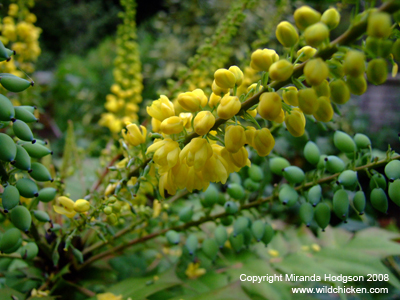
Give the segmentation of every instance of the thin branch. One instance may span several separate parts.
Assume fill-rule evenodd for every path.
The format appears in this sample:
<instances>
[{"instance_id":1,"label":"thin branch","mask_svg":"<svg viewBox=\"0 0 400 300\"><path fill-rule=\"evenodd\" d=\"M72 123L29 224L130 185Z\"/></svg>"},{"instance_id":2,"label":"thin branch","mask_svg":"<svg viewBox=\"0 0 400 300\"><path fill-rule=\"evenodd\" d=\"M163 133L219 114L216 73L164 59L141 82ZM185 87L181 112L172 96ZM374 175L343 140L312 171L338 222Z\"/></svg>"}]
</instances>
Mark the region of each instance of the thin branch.
<instances>
[{"instance_id":1,"label":"thin branch","mask_svg":"<svg viewBox=\"0 0 400 300\"><path fill-rule=\"evenodd\" d=\"M103 171L101 175L97 181L92 187L90 191L90 193L92 193L97 190L100 186L102 182L106 176L109 172L109 167L111 167L117 161L122 158L123 155L121 154L117 154L108 164Z\"/></svg>"}]
</instances>

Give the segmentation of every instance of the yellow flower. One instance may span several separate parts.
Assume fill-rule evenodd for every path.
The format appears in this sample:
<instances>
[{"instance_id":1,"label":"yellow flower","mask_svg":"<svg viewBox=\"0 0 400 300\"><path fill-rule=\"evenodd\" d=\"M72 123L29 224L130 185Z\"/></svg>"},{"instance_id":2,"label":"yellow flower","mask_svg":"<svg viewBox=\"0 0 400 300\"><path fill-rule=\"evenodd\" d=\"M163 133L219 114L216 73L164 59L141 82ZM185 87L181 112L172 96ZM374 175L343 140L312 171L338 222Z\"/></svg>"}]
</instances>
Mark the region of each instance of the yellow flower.
<instances>
[{"instance_id":1,"label":"yellow flower","mask_svg":"<svg viewBox=\"0 0 400 300\"><path fill-rule=\"evenodd\" d=\"M161 122L160 131L166 134L177 134L183 131L183 123L182 119L176 116L173 116L166 119Z\"/></svg>"},{"instance_id":2,"label":"yellow flower","mask_svg":"<svg viewBox=\"0 0 400 300\"><path fill-rule=\"evenodd\" d=\"M298 33L296 29L293 25L286 21L283 21L278 24L276 31L276 36L279 42L285 47L291 47L295 45L298 41L299 37Z\"/></svg>"},{"instance_id":3,"label":"yellow flower","mask_svg":"<svg viewBox=\"0 0 400 300\"><path fill-rule=\"evenodd\" d=\"M321 18L321 22L325 23L328 27L331 30L337 27L340 22L340 19L341 17L338 11L334 8L330 8L323 13Z\"/></svg>"},{"instance_id":4,"label":"yellow flower","mask_svg":"<svg viewBox=\"0 0 400 300\"><path fill-rule=\"evenodd\" d=\"M288 79L292 76L293 70L293 66L288 60L284 59L282 59L272 64L269 70L269 75L272 80L277 81L283 81Z\"/></svg>"},{"instance_id":5,"label":"yellow flower","mask_svg":"<svg viewBox=\"0 0 400 300\"><path fill-rule=\"evenodd\" d=\"M322 96L317 99L318 104L318 108L317 110L313 115L317 121L325 122L329 122L332 118L334 114L334 111L332 107L331 102L329 98L325 96Z\"/></svg>"},{"instance_id":6,"label":"yellow flower","mask_svg":"<svg viewBox=\"0 0 400 300\"><path fill-rule=\"evenodd\" d=\"M298 92L297 88L293 86L290 86L286 88L288 90L284 90L282 94L283 99L286 104L294 106L298 106Z\"/></svg>"},{"instance_id":7,"label":"yellow flower","mask_svg":"<svg viewBox=\"0 0 400 300\"><path fill-rule=\"evenodd\" d=\"M252 53L251 58L251 62L250 64L251 68L257 71L264 71L268 72L271 65L275 62L279 60L279 55L274 51L276 50L268 49L259 49Z\"/></svg>"},{"instance_id":8,"label":"yellow flower","mask_svg":"<svg viewBox=\"0 0 400 300\"><path fill-rule=\"evenodd\" d=\"M320 58L314 58L316 59L312 59L307 62L304 68L304 74L306 78L307 83L313 86L317 86L321 84L329 75L329 69L326 63Z\"/></svg>"},{"instance_id":9,"label":"yellow flower","mask_svg":"<svg viewBox=\"0 0 400 300\"><path fill-rule=\"evenodd\" d=\"M53 205L54 212L65 215L69 218L73 218L75 216L76 212L74 209L74 201L64 196L58 197L58 203L61 205Z\"/></svg>"},{"instance_id":10,"label":"yellow flower","mask_svg":"<svg viewBox=\"0 0 400 300\"><path fill-rule=\"evenodd\" d=\"M317 51L318 50L309 46L305 46L303 47L297 51L297 56L299 56L303 53L302 57L299 59L302 63L303 62L310 58L314 56Z\"/></svg>"},{"instance_id":11,"label":"yellow flower","mask_svg":"<svg viewBox=\"0 0 400 300\"><path fill-rule=\"evenodd\" d=\"M217 109L217 113L219 117L226 120L231 118L237 114L240 110L241 106L241 104L238 97L226 95L221 99L220 104Z\"/></svg>"},{"instance_id":12,"label":"yellow flower","mask_svg":"<svg viewBox=\"0 0 400 300\"><path fill-rule=\"evenodd\" d=\"M322 22L318 22L318 23L312 25L308 27L307 28L304 33L304 37L307 44L313 47L317 47L323 42L329 38L329 30L327 26L323 23Z\"/></svg>"},{"instance_id":13,"label":"yellow flower","mask_svg":"<svg viewBox=\"0 0 400 300\"><path fill-rule=\"evenodd\" d=\"M298 96L299 108L306 114L313 114L318 108L317 95L314 89L310 88L304 88L306 89L302 89L298 92Z\"/></svg>"},{"instance_id":14,"label":"yellow flower","mask_svg":"<svg viewBox=\"0 0 400 300\"><path fill-rule=\"evenodd\" d=\"M214 93L211 93L209 100L209 103L208 103L211 108L214 108L215 107L220 103L221 97Z\"/></svg>"},{"instance_id":15,"label":"yellow flower","mask_svg":"<svg viewBox=\"0 0 400 300\"><path fill-rule=\"evenodd\" d=\"M109 293L105 293L97 294L97 296L96 294L97 300L122 300L122 295L117 296L112 293L107 292Z\"/></svg>"},{"instance_id":16,"label":"yellow flower","mask_svg":"<svg viewBox=\"0 0 400 300\"><path fill-rule=\"evenodd\" d=\"M245 166L251 166L251 163L249 159L248 158L248 153L245 147L241 147L238 152L234 153L227 152L229 153L229 157L232 162L235 166L239 168L243 168Z\"/></svg>"},{"instance_id":17,"label":"yellow flower","mask_svg":"<svg viewBox=\"0 0 400 300\"><path fill-rule=\"evenodd\" d=\"M12 2L9 6L8 16L9 14L9 16L13 16L13 17L17 16L17 15L19 8L17 4L13 3Z\"/></svg>"},{"instance_id":18,"label":"yellow flower","mask_svg":"<svg viewBox=\"0 0 400 300\"><path fill-rule=\"evenodd\" d=\"M198 263L189 263L187 270L186 269L185 273L189 279L195 279L205 274L206 272L207 271L203 268L199 268L200 264Z\"/></svg>"},{"instance_id":19,"label":"yellow flower","mask_svg":"<svg viewBox=\"0 0 400 300\"><path fill-rule=\"evenodd\" d=\"M149 107L147 107L147 113L152 117L160 121L161 122L165 119L167 118L175 115L174 105L173 104L165 95L160 95L160 99L153 101L152 105Z\"/></svg>"},{"instance_id":20,"label":"yellow flower","mask_svg":"<svg viewBox=\"0 0 400 300\"><path fill-rule=\"evenodd\" d=\"M206 162L213 154L211 146L205 139L199 137L191 140L182 150L179 155L181 162L186 163L189 167L193 166L196 171L200 171L204 166Z\"/></svg>"},{"instance_id":21,"label":"yellow flower","mask_svg":"<svg viewBox=\"0 0 400 300\"><path fill-rule=\"evenodd\" d=\"M223 89L229 89L234 87L236 82L236 77L234 73L229 70L225 69L221 68L223 69L219 69L214 73L214 77L216 85Z\"/></svg>"},{"instance_id":22,"label":"yellow flower","mask_svg":"<svg viewBox=\"0 0 400 300\"><path fill-rule=\"evenodd\" d=\"M203 90L199 89L195 89L195 90L191 92L187 92L179 94L177 100L181 107L186 110L191 112L195 112L200 110L207 105L208 100L203 91Z\"/></svg>"},{"instance_id":23,"label":"yellow flower","mask_svg":"<svg viewBox=\"0 0 400 300\"><path fill-rule=\"evenodd\" d=\"M308 6L303 6L299 8L294 12L294 18L296 26L301 30L305 29L311 25L320 21L321 17L321 15L319 12Z\"/></svg>"},{"instance_id":24,"label":"yellow flower","mask_svg":"<svg viewBox=\"0 0 400 300\"><path fill-rule=\"evenodd\" d=\"M269 129L267 128L262 128L261 130L257 130L254 137L253 147L257 152L259 156L267 156L272 150L275 144L275 141Z\"/></svg>"},{"instance_id":25,"label":"yellow flower","mask_svg":"<svg viewBox=\"0 0 400 300\"><path fill-rule=\"evenodd\" d=\"M226 127L224 140L226 149L231 153L236 153L243 147L246 142L246 138L245 131L243 127L238 125L231 125Z\"/></svg>"},{"instance_id":26,"label":"yellow flower","mask_svg":"<svg viewBox=\"0 0 400 300\"><path fill-rule=\"evenodd\" d=\"M190 129L191 127L191 123L193 116L191 113L180 113L179 116L182 120L183 124L186 129Z\"/></svg>"},{"instance_id":27,"label":"yellow flower","mask_svg":"<svg viewBox=\"0 0 400 300\"><path fill-rule=\"evenodd\" d=\"M152 217L155 218L156 218L160 215L162 208L162 207L159 201L158 200L154 200L153 205L153 213Z\"/></svg>"},{"instance_id":28,"label":"yellow flower","mask_svg":"<svg viewBox=\"0 0 400 300\"><path fill-rule=\"evenodd\" d=\"M216 84L215 79L212 84L212 89L213 93L220 96L225 94L229 92L229 88L225 89L220 87Z\"/></svg>"},{"instance_id":29,"label":"yellow flower","mask_svg":"<svg viewBox=\"0 0 400 300\"><path fill-rule=\"evenodd\" d=\"M253 147L254 139L255 134L257 130L256 129L255 127L251 126L247 126L246 129L245 133L246 137L246 144L247 144Z\"/></svg>"},{"instance_id":30,"label":"yellow flower","mask_svg":"<svg viewBox=\"0 0 400 300\"><path fill-rule=\"evenodd\" d=\"M305 119L304 115L301 111L300 109L292 109L291 113L286 112L285 121L286 127L291 134L295 137L299 137L303 135L305 131Z\"/></svg>"},{"instance_id":31,"label":"yellow flower","mask_svg":"<svg viewBox=\"0 0 400 300\"><path fill-rule=\"evenodd\" d=\"M165 168L171 168L176 165L178 161L180 152L179 144L171 139L167 138L167 139L155 141L151 146L147 149L146 154L154 152L153 159L155 163Z\"/></svg>"},{"instance_id":32,"label":"yellow flower","mask_svg":"<svg viewBox=\"0 0 400 300\"><path fill-rule=\"evenodd\" d=\"M242 71L239 67L235 66L231 66L228 70L234 74L236 79L235 84L238 86L240 86L243 82L244 75Z\"/></svg>"},{"instance_id":33,"label":"yellow flower","mask_svg":"<svg viewBox=\"0 0 400 300\"><path fill-rule=\"evenodd\" d=\"M259 104L257 110L261 117L267 120L271 121L278 117L281 111L282 107L282 102L280 96L275 92L267 92L262 94L261 93Z\"/></svg>"},{"instance_id":34,"label":"yellow flower","mask_svg":"<svg viewBox=\"0 0 400 300\"><path fill-rule=\"evenodd\" d=\"M197 114L197 115L194 120L194 130L198 135L202 136L208 133L215 123L215 118L213 114L209 111L202 111Z\"/></svg>"},{"instance_id":35,"label":"yellow flower","mask_svg":"<svg viewBox=\"0 0 400 300\"><path fill-rule=\"evenodd\" d=\"M146 142L147 129L144 126L140 125L141 131L139 128L136 124L132 124L127 125L127 128L128 132L122 131L123 138L130 144L133 146L137 146Z\"/></svg>"},{"instance_id":36,"label":"yellow flower","mask_svg":"<svg viewBox=\"0 0 400 300\"><path fill-rule=\"evenodd\" d=\"M78 199L74 204L73 209L77 212L81 213L86 212L90 209L90 204L87 200L83 199Z\"/></svg>"},{"instance_id":37,"label":"yellow flower","mask_svg":"<svg viewBox=\"0 0 400 300\"><path fill-rule=\"evenodd\" d=\"M151 120L152 130L153 132L158 133L160 130L161 121L157 120L159 119L153 118Z\"/></svg>"},{"instance_id":38,"label":"yellow flower","mask_svg":"<svg viewBox=\"0 0 400 300\"><path fill-rule=\"evenodd\" d=\"M217 149L218 148L214 145L219 146L215 144L211 146L213 150L213 155L207 161L202 172L203 178L208 181L213 182L220 182L224 184L225 184L228 178L229 173L225 167L221 157L218 154Z\"/></svg>"}]
</instances>

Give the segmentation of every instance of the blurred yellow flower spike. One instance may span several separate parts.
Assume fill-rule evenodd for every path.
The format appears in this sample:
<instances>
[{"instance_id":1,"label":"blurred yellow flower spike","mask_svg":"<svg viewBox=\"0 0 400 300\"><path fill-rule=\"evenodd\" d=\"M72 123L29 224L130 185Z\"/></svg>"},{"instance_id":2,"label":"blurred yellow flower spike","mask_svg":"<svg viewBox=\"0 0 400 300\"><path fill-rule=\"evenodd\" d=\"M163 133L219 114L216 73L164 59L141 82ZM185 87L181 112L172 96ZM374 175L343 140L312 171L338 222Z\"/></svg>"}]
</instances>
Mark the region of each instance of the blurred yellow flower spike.
<instances>
[{"instance_id":1,"label":"blurred yellow flower spike","mask_svg":"<svg viewBox=\"0 0 400 300\"><path fill-rule=\"evenodd\" d=\"M116 296L115 294L111 293L107 292L109 293L104 293L98 294L96 295L97 299L98 300L122 300L122 295Z\"/></svg>"}]
</instances>

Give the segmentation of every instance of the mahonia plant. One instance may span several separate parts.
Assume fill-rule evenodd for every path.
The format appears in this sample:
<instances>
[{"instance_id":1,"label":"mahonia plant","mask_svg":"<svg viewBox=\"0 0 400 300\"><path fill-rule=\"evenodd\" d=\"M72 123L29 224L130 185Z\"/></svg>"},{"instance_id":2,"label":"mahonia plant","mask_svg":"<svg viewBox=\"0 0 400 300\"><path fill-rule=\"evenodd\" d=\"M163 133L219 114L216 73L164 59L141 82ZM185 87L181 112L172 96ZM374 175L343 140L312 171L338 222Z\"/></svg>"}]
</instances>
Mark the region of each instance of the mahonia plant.
<instances>
[{"instance_id":1,"label":"mahonia plant","mask_svg":"<svg viewBox=\"0 0 400 300\"><path fill-rule=\"evenodd\" d=\"M113 73L115 82L111 87L111 94L107 94L105 106L108 112L103 114L99 122L100 125L108 127L112 133L119 133L126 123L138 121L138 117L139 105L142 101L141 93L143 89L139 49L137 41L135 17L136 13L136 2L133 0L125 0L120 2L125 9L120 15L123 21L118 27L116 42L117 46L117 56L114 62L115 67Z\"/></svg>"}]
</instances>

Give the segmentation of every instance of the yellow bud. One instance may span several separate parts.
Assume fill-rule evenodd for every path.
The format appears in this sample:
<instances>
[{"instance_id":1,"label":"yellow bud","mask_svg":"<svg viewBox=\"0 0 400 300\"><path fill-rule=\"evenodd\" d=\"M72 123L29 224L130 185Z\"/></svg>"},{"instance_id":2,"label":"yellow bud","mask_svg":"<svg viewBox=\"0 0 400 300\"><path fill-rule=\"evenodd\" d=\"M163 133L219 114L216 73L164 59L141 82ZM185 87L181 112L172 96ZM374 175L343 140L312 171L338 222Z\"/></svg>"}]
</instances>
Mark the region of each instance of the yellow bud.
<instances>
[{"instance_id":1,"label":"yellow bud","mask_svg":"<svg viewBox=\"0 0 400 300\"><path fill-rule=\"evenodd\" d=\"M347 102L350 98L350 92L349 88L343 80L339 79L337 80L331 81L329 85L330 87L330 92L332 101L338 104L343 104Z\"/></svg>"},{"instance_id":2,"label":"yellow bud","mask_svg":"<svg viewBox=\"0 0 400 300\"><path fill-rule=\"evenodd\" d=\"M286 127L292 136L297 137L299 137L303 135L305 131L305 119L304 115L301 111L301 110L292 109L291 113L286 112L285 121Z\"/></svg>"},{"instance_id":3,"label":"yellow bud","mask_svg":"<svg viewBox=\"0 0 400 300\"><path fill-rule=\"evenodd\" d=\"M272 80L277 81L284 81L288 79L292 76L293 70L293 66L288 60L282 59L272 64L269 70L269 76Z\"/></svg>"},{"instance_id":4,"label":"yellow bud","mask_svg":"<svg viewBox=\"0 0 400 300\"><path fill-rule=\"evenodd\" d=\"M367 80L375 85L383 84L386 80L388 75L388 68L387 64L385 60L381 58L377 58L379 59L374 59L369 62L367 68Z\"/></svg>"},{"instance_id":5,"label":"yellow bud","mask_svg":"<svg viewBox=\"0 0 400 300\"><path fill-rule=\"evenodd\" d=\"M122 131L122 134L124 138L127 142L133 146L137 146L146 142L147 129L144 126L140 125L141 131L139 128L136 124L128 124L127 127L128 132Z\"/></svg>"},{"instance_id":6,"label":"yellow bud","mask_svg":"<svg viewBox=\"0 0 400 300\"><path fill-rule=\"evenodd\" d=\"M238 86L242 85L244 76L243 73L239 67L235 66L231 66L228 70L234 74L236 80L235 83Z\"/></svg>"},{"instance_id":7,"label":"yellow bud","mask_svg":"<svg viewBox=\"0 0 400 300\"><path fill-rule=\"evenodd\" d=\"M279 57L275 50L269 49L259 49L255 51L254 51L251 56L251 62L250 64L251 68L257 71L264 71L268 72L271 65L275 62L279 60Z\"/></svg>"},{"instance_id":8,"label":"yellow bud","mask_svg":"<svg viewBox=\"0 0 400 300\"><path fill-rule=\"evenodd\" d=\"M246 112L254 118L256 117L257 113L257 109L252 109L254 110L247 110Z\"/></svg>"},{"instance_id":9,"label":"yellow bud","mask_svg":"<svg viewBox=\"0 0 400 300\"><path fill-rule=\"evenodd\" d=\"M281 111L282 107L282 102L280 96L275 92L267 92L262 94L261 94L259 100L260 98L259 104L257 110L261 117L267 120L271 121L278 117Z\"/></svg>"},{"instance_id":10,"label":"yellow bud","mask_svg":"<svg viewBox=\"0 0 400 300\"><path fill-rule=\"evenodd\" d=\"M308 27L307 28L304 33L304 37L307 44L313 47L317 47L323 42L329 38L329 29L324 23L320 22L315 24Z\"/></svg>"},{"instance_id":11,"label":"yellow bud","mask_svg":"<svg viewBox=\"0 0 400 300\"><path fill-rule=\"evenodd\" d=\"M275 141L269 129L267 128L262 128L261 130L257 130L254 136L253 147L257 152L259 156L267 156L272 150L275 144Z\"/></svg>"},{"instance_id":12,"label":"yellow bud","mask_svg":"<svg viewBox=\"0 0 400 300\"><path fill-rule=\"evenodd\" d=\"M181 107L186 110L191 112L195 112L200 110L207 105L208 100L204 93L201 89L195 89L194 91L190 92L182 93L178 96L177 100Z\"/></svg>"},{"instance_id":13,"label":"yellow bud","mask_svg":"<svg viewBox=\"0 0 400 300\"><path fill-rule=\"evenodd\" d=\"M224 140L225 144L225 148L231 153L235 153L239 151L241 147L243 147L246 142L246 138L245 131L243 127L238 125L231 125L226 127Z\"/></svg>"},{"instance_id":14,"label":"yellow bud","mask_svg":"<svg viewBox=\"0 0 400 300\"><path fill-rule=\"evenodd\" d=\"M392 47L392 50L391 51L395 60L398 62L400 62L400 39L397 39L394 43Z\"/></svg>"},{"instance_id":15,"label":"yellow bud","mask_svg":"<svg viewBox=\"0 0 400 300\"><path fill-rule=\"evenodd\" d=\"M298 95L299 108L306 114L313 114L318 108L317 95L314 89L310 88L306 88L306 89L299 90Z\"/></svg>"},{"instance_id":16,"label":"yellow bud","mask_svg":"<svg viewBox=\"0 0 400 300\"><path fill-rule=\"evenodd\" d=\"M225 89L222 88L218 86L215 82L215 79L212 84L212 90L214 94L218 96L218 95L220 96L225 94L229 92L229 88Z\"/></svg>"},{"instance_id":17,"label":"yellow bud","mask_svg":"<svg viewBox=\"0 0 400 300\"><path fill-rule=\"evenodd\" d=\"M335 8L331 8L327 10L322 14L321 21L322 22L327 25L327 27L331 30L337 27L340 22L340 18L341 18L340 14Z\"/></svg>"},{"instance_id":18,"label":"yellow bud","mask_svg":"<svg viewBox=\"0 0 400 300\"><path fill-rule=\"evenodd\" d=\"M217 109L217 113L219 117L226 120L231 118L237 114L240 110L241 106L241 104L238 97L226 95L221 99L220 104Z\"/></svg>"},{"instance_id":19,"label":"yellow bud","mask_svg":"<svg viewBox=\"0 0 400 300\"><path fill-rule=\"evenodd\" d=\"M350 90L350 92L356 95L361 95L366 92L367 88L367 83L364 77L364 75L361 75L357 77L349 76L346 77L346 83L348 86Z\"/></svg>"},{"instance_id":20,"label":"yellow bud","mask_svg":"<svg viewBox=\"0 0 400 300\"><path fill-rule=\"evenodd\" d=\"M330 97L330 91L329 82L327 80L323 80L321 84L317 85L312 87L315 91L318 97L324 96L329 97Z\"/></svg>"},{"instance_id":21,"label":"yellow bud","mask_svg":"<svg viewBox=\"0 0 400 300\"><path fill-rule=\"evenodd\" d=\"M329 75L329 69L326 63L320 58L316 58L314 59L310 59L306 64L304 68L304 74L306 78L307 83L311 85L316 86L320 85Z\"/></svg>"},{"instance_id":22,"label":"yellow bud","mask_svg":"<svg viewBox=\"0 0 400 300\"><path fill-rule=\"evenodd\" d=\"M335 59L331 59L329 65L329 69L331 73L332 73L334 77L338 78L342 78L344 75L344 69L342 63L338 61Z\"/></svg>"},{"instance_id":23,"label":"yellow bud","mask_svg":"<svg viewBox=\"0 0 400 300\"><path fill-rule=\"evenodd\" d=\"M283 109L281 109L281 111L279 115L274 119L272 120L277 123L282 123L284 121L285 117L285 113Z\"/></svg>"},{"instance_id":24,"label":"yellow bud","mask_svg":"<svg viewBox=\"0 0 400 300\"><path fill-rule=\"evenodd\" d=\"M361 52L359 51L353 50L348 52L347 51L343 64L343 70L346 75L349 75L353 77L357 77L362 75L365 71L365 55Z\"/></svg>"},{"instance_id":25,"label":"yellow bud","mask_svg":"<svg viewBox=\"0 0 400 300\"><path fill-rule=\"evenodd\" d=\"M223 89L227 89L232 88L234 87L236 82L236 78L234 73L226 69L222 69L218 69L214 74L215 84Z\"/></svg>"},{"instance_id":26,"label":"yellow bud","mask_svg":"<svg viewBox=\"0 0 400 300\"><path fill-rule=\"evenodd\" d=\"M319 22L321 18L321 14L319 12L308 6L303 6L299 8L294 12L294 18L296 26L300 29L303 30L315 23Z\"/></svg>"},{"instance_id":27,"label":"yellow bud","mask_svg":"<svg viewBox=\"0 0 400 300\"><path fill-rule=\"evenodd\" d=\"M241 147L236 153L232 153L227 151L229 153L229 157L231 161L236 167L241 168L247 165L248 166L250 167L251 164L249 159L248 158L248 153L245 147Z\"/></svg>"},{"instance_id":28,"label":"yellow bud","mask_svg":"<svg viewBox=\"0 0 400 300\"><path fill-rule=\"evenodd\" d=\"M393 78L395 78L398 72L398 64L396 63L394 63L392 69L392 74L391 74Z\"/></svg>"},{"instance_id":29,"label":"yellow bud","mask_svg":"<svg viewBox=\"0 0 400 300\"><path fill-rule=\"evenodd\" d=\"M314 48L309 46L304 46L304 47L298 50L297 53L297 57L300 56L301 53L303 53L303 54L299 60L302 62L303 62L309 59L314 56L317 51L318 50Z\"/></svg>"},{"instance_id":30,"label":"yellow bud","mask_svg":"<svg viewBox=\"0 0 400 300\"><path fill-rule=\"evenodd\" d=\"M215 118L213 115L210 111L200 111L196 116L194 120L194 130L198 135L202 136L208 133L215 123Z\"/></svg>"},{"instance_id":31,"label":"yellow bud","mask_svg":"<svg viewBox=\"0 0 400 300\"><path fill-rule=\"evenodd\" d=\"M180 113L179 116L179 118L181 118L183 123L183 127L184 125L186 129L190 129L191 127L191 123L193 116L191 113Z\"/></svg>"},{"instance_id":32,"label":"yellow bud","mask_svg":"<svg viewBox=\"0 0 400 300\"><path fill-rule=\"evenodd\" d=\"M283 90L282 95L283 99L286 104L294 106L298 106L298 92L297 88L293 86L290 86L285 89L287 90Z\"/></svg>"},{"instance_id":33,"label":"yellow bud","mask_svg":"<svg viewBox=\"0 0 400 300\"><path fill-rule=\"evenodd\" d=\"M77 212L82 213L88 211L90 208L90 203L86 200L82 199L78 199L74 204L74 210Z\"/></svg>"},{"instance_id":34,"label":"yellow bud","mask_svg":"<svg viewBox=\"0 0 400 300\"><path fill-rule=\"evenodd\" d=\"M313 115L317 121L325 122L329 122L332 119L334 112L329 98L325 96L322 96L317 99L318 103L318 108L316 112Z\"/></svg>"},{"instance_id":35,"label":"yellow bud","mask_svg":"<svg viewBox=\"0 0 400 300\"><path fill-rule=\"evenodd\" d=\"M177 134L183 131L183 123L182 119L176 116L172 116L174 117L170 117L161 122L160 128L161 132L165 133L166 134Z\"/></svg>"},{"instance_id":36,"label":"yellow bud","mask_svg":"<svg viewBox=\"0 0 400 300\"><path fill-rule=\"evenodd\" d=\"M372 12L368 18L367 33L370 36L378 38L386 38L390 36L392 31L392 25L391 18L390 14L389 14L385 12Z\"/></svg>"},{"instance_id":37,"label":"yellow bud","mask_svg":"<svg viewBox=\"0 0 400 300\"><path fill-rule=\"evenodd\" d=\"M152 105L149 107L147 107L147 113L152 117L160 121L161 122L165 119L167 118L175 115L175 111L173 103L165 96L161 94L160 99L153 101Z\"/></svg>"},{"instance_id":38,"label":"yellow bud","mask_svg":"<svg viewBox=\"0 0 400 300\"><path fill-rule=\"evenodd\" d=\"M246 140L246 144L253 146L254 142L254 138L256 131L257 131L255 127L251 126L247 126L245 132Z\"/></svg>"},{"instance_id":39,"label":"yellow bud","mask_svg":"<svg viewBox=\"0 0 400 300\"><path fill-rule=\"evenodd\" d=\"M160 131L160 127L161 123L158 119L154 118L151 119L152 130L153 132L158 133Z\"/></svg>"},{"instance_id":40,"label":"yellow bud","mask_svg":"<svg viewBox=\"0 0 400 300\"><path fill-rule=\"evenodd\" d=\"M296 29L293 25L286 21L283 21L278 24L276 31L276 36L278 40L284 47L289 47L287 48L294 46L298 41L299 37L298 33Z\"/></svg>"},{"instance_id":41,"label":"yellow bud","mask_svg":"<svg viewBox=\"0 0 400 300\"><path fill-rule=\"evenodd\" d=\"M215 93L211 93L208 104L212 108L216 107L219 103L221 99L221 96L216 95Z\"/></svg>"}]
</instances>

